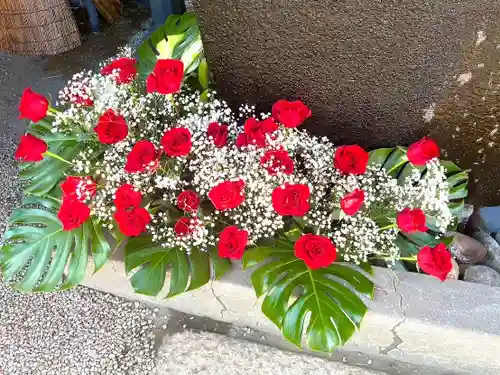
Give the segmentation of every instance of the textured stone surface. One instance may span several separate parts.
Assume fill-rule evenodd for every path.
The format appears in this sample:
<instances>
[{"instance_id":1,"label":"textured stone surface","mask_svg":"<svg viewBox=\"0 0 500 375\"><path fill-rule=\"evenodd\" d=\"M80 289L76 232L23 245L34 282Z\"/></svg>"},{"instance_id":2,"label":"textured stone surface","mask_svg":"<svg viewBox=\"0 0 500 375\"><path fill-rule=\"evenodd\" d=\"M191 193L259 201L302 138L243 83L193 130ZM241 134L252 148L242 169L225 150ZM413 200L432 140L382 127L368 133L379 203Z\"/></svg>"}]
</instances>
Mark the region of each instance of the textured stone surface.
<instances>
[{"instance_id":1,"label":"textured stone surface","mask_svg":"<svg viewBox=\"0 0 500 375\"><path fill-rule=\"evenodd\" d=\"M38 293L24 294L9 289L4 283L0 282L0 375L42 375L146 375L153 369L155 362L155 338L154 325L150 319L153 315L153 311L140 304L82 287L71 291L49 294Z\"/></svg>"},{"instance_id":2,"label":"textured stone surface","mask_svg":"<svg viewBox=\"0 0 500 375\"><path fill-rule=\"evenodd\" d=\"M494 238L487 233L483 232L477 232L473 234L473 237L485 245L487 252L487 256L484 264L492 268L498 272L500 272L500 245L496 242Z\"/></svg>"},{"instance_id":3,"label":"textured stone surface","mask_svg":"<svg viewBox=\"0 0 500 375\"><path fill-rule=\"evenodd\" d=\"M472 190L476 201L484 204L498 202L498 147L490 146L500 134L493 132L496 127L496 90L488 81L491 73L495 83L500 52L496 47L500 42L497 36L500 25L500 0L448 0L438 1L414 0L368 1L298 0L294 1L276 0L195 0L194 4L201 25L206 54L220 92L233 103L256 102L261 110L268 111L277 97L302 98L312 107L314 117L305 124L313 133L327 135L339 143L357 143L369 147L406 144L429 132L438 139L446 154L467 168L473 168Z\"/></svg>"},{"instance_id":4,"label":"textured stone surface","mask_svg":"<svg viewBox=\"0 0 500 375\"><path fill-rule=\"evenodd\" d=\"M498 287L500 286L500 274L496 271L490 267L481 265L472 266L465 270L464 277L464 281L466 281L481 284Z\"/></svg>"},{"instance_id":5,"label":"textured stone surface","mask_svg":"<svg viewBox=\"0 0 500 375\"><path fill-rule=\"evenodd\" d=\"M476 264L481 263L485 260L487 252L485 247L482 243L475 239L460 233L455 233L453 241L449 248L453 255L459 263L464 264Z\"/></svg>"},{"instance_id":6,"label":"textured stone surface","mask_svg":"<svg viewBox=\"0 0 500 375\"><path fill-rule=\"evenodd\" d=\"M498 1L494 1L489 4L482 5L485 12L489 12L496 20L492 22L477 22L476 39L474 45L464 44L463 61L457 65L450 83L450 87L444 90L441 99L437 101L433 109L434 117L428 124L427 129L431 136L436 139L443 148L443 154L447 157L456 161L463 168L472 169L469 190L475 204L483 206L500 204L500 181L498 177L500 173L500 150L498 146L500 139L498 116L498 97L497 88L500 83L500 50L498 46L500 42L500 18ZM480 10L471 19L479 18Z\"/></svg>"},{"instance_id":7,"label":"textured stone surface","mask_svg":"<svg viewBox=\"0 0 500 375\"><path fill-rule=\"evenodd\" d=\"M369 369L358 368L302 354L286 352L267 346L210 333L184 332L170 336L166 336L162 345L159 350L157 375L183 375L206 374L229 375L241 374L250 375L276 375L280 374L309 375L382 375L387 374Z\"/></svg>"}]
</instances>

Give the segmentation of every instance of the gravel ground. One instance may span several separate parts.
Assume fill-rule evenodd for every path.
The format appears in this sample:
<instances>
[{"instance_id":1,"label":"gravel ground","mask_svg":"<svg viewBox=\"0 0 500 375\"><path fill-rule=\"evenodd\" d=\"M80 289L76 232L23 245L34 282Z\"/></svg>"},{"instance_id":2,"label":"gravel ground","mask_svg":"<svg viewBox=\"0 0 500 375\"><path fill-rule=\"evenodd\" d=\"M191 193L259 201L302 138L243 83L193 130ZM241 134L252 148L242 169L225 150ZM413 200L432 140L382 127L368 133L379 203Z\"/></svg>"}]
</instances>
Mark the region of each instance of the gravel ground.
<instances>
[{"instance_id":1,"label":"gravel ground","mask_svg":"<svg viewBox=\"0 0 500 375\"><path fill-rule=\"evenodd\" d=\"M154 366L156 337L153 320L154 312L140 304L123 300L117 297L82 287L69 291L51 294L21 294L0 283L0 375L9 375L145 375L150 373Z\"/></svg>"},{"instance_id":2,"label":"gravel ground","mask_svg":"<svg viewBox=\"0 0 500 375\"><path fill-rule=\"evenodd\" d=\"M263 345L206 332L198 333L188 331L165 337L164 342L159 351L157 375L189 375L193 374L216 375L233 375L237 374L254 375L386 375L386 373L362 368L348 366L344 364L302 354L286 352L278 349Z\"/></svg>"}]
</instances>

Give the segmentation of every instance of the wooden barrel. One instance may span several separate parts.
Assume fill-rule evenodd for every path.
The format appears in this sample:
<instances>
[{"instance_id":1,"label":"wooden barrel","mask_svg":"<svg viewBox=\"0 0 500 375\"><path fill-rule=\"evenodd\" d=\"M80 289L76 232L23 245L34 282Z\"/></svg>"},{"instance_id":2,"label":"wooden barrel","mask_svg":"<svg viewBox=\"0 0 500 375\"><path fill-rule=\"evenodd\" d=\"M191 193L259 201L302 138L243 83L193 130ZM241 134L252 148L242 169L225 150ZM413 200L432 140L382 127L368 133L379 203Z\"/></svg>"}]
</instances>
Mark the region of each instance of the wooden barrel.
<instances>
[{"instance_id":1,"label":"wooden barrel","mask_svg":"<svg viewBox=\"0 0 500 375\"><path fill-rule=\"evenodd\" d=\"M72 49L80 45L80 35L69 4L68 0L0 0L0 50L11 53L26 55L55 55Z\"/></svg>"}]
</instances>

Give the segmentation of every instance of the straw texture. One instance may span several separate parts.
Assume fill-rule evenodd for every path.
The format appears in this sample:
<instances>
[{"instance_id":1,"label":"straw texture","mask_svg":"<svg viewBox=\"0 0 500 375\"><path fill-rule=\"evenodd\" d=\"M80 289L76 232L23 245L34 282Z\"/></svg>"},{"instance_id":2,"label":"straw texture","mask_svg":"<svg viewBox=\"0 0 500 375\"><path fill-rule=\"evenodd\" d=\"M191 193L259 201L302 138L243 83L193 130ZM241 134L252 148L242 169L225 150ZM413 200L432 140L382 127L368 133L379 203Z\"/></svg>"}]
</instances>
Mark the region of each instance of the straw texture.
<instances>
[{"instance_id":1,"label":"straw texture","mask_svg":"<svg viewBox=\"0 0 500 375\"><path fill-rule=\"evenodd\" d=\"M26 55L55 55L72 49L80 45L80 38L77 26L67 0L0 0L0 50L12 53Z\"/></svg>"}]
</instances>

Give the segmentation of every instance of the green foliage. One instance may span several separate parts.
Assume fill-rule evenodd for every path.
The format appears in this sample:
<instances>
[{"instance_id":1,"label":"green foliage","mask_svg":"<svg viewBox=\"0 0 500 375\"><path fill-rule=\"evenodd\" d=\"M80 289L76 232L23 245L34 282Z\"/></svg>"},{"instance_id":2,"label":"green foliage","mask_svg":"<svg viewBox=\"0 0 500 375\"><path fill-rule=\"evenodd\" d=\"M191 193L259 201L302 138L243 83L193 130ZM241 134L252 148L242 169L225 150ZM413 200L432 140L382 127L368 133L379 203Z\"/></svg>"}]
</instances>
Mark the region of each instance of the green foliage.
<instances>
[{"instance_id":1,"label":"green foliage","mask_svg":"<svg viewBox=\"0 0 500 375\"><path fill-rule=\"evenodd\" d=\"M167 249L152 241L152 237L145 236L130 239L125 249L125 268L127 273L138 268L131 278L131 283L137 293L155 296L159 294L165 284L167 270L170 266L170 283L168 297L172 297L184 292L196 289L208 283L211 278L211 262L213 267L213 275L216 280L228 271L231 265L230 261L219 257L215 249L210 253L198 251L194 248L189 255L184 250L176 249Z\"/></svg>"},{"instance_id":2,"label":"green foliage","mask_svg":"<svg viewBox=\"0 0 500 375\"><path fill-rule=\"evenodd\" d=\"M308 348L318 351L330 352L347 341L359 326L367 310L360 295L372 299L374 288L372 281L363 274L357 266L338 263L334 263L328 267L315 270L309 269L303 261L295 257L292 243L288 246L280 243L280 247L256 247L245 252L243 262L244 268L259 265L253 272L251 278L257 297L265 296L262 305L262 311L282 332L285 338L298 347L303 347L302 338L305 333ZM371 271L370 266L365 263L364 270Z\"/></svg>"},{"instance_id":3,"label":"green foliage","mask_svg":"<svg viewBox=\"0 0 500 375\"><path fill-rule=\"evenodd\" d=\"M418 170L422 177L426 172L426 168L412 165L408 160L406 154L406 148L401 147L385 148L370 151L369 165L379 164L392 176L398 179L398 184L402 185L407 177L412 175L414 170ZM453 215L458 218L462 211L464 203L463 198L467 197L468 171L464 171L455 164L449 161L441 161L441 165L445 168L449 189L449 193L448 197L450 201L448 205ZM433 247L442 242L449 244L450 238L445 237L436 240L437 229L434 224L434 219L428 215L427 220L427 225L430 230L425 233L417 233L409 235L400 233L396 241L401 253L401 256L406 257L416 255L422 247L428 245Z\"/></svg>"},{"instance_id":4,"label":"green foliage","mask_svg":"<svg viewBox=\"0 0 500 375\"><path fill-rule=\"evenodd\" d=\"M151 73L158 59L179 59L183 61L186 76L192 72L196 72L200 64L203 60L203 49L200 32L194 13L188 12L181 16L177 15L173 15L169 16L165 24L153 32L148 40L145 41L137 50L139 61L138 68L140 77L144 78ZM205 75L200 81L205 78Z\"/></svg>"},{"instance_id":5,"label":"green foliage","mask_svg":"<svg viewBox=\"0 0 500 375\"><path fill-rule=\"evenodd\" d=\"M20 178L27 182L24 193L38 196L42 196L50 192L60 181L71 167L71 165L51 157L47 156L41 161L34 163L20 163ZM47 143L49 151L60 156L64 159L70 161L84 148L84 141L90 139L90 136L83 134L70 134L52 133L52 119L49 117L35 124L31 122L27 132L37 137L42 139Z\"/></svg>"},{"instance_id":6,"label":"green foliage","mask_svg":"<svg viewBox=\"0 0 500 375\"><path fill-rule=\"evenodd\" d=\"M56 213L60 206L59 200L49 197L42 198L31 196L26 198L20 208L14 211L8 223L9 227L3 238L4 243L0 250L0 261L3 275L6 280L18 280L22 276L15 286L22 291L42 291L47 292L71 288L79 284L85 275L89 251L91 245L94 258L95 266L97 271L107 260L110 253L110 245L105 241L100 224L88 220L77 229L70 231L64 231Z\"/></svg>"}]
</instances>

